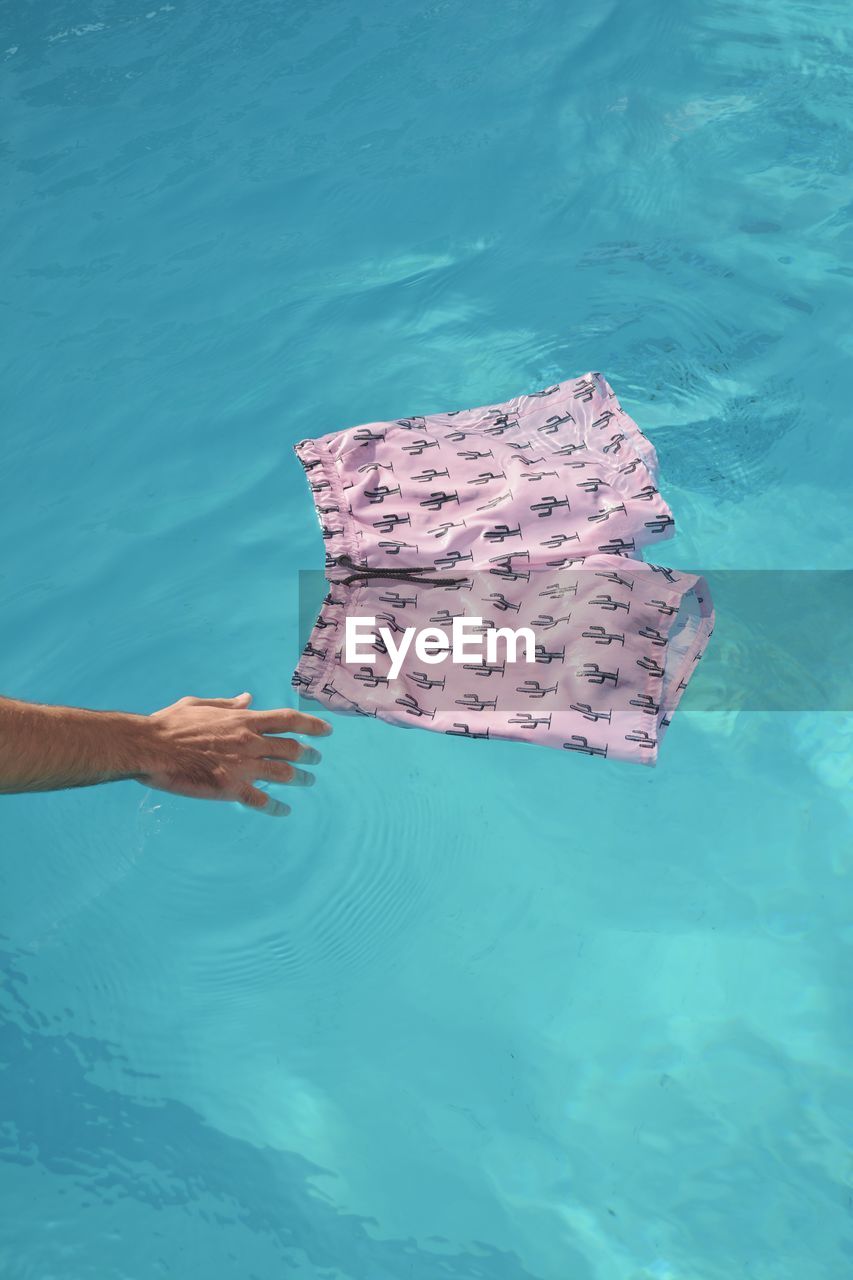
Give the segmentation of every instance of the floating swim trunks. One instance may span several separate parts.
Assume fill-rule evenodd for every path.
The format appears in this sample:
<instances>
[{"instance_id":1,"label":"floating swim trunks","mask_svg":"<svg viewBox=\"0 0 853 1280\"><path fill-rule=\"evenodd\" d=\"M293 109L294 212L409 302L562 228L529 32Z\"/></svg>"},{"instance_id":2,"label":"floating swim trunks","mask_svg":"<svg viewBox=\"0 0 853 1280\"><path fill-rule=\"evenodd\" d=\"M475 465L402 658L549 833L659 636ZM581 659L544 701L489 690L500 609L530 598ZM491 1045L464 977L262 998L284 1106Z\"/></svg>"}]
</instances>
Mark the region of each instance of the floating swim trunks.
<instances>
[{"instance_id":1,"label":"floating swim trunks","mask_svg":"<svg viewBox=\"0 0 853 1280\"><path fill-rule=\"evenodd\" d=\"M294 447L309 481L325 544L328 592L291 682L301 695L335 710L461 736L534 742L581 754L654 765L666 728L714 629L714 610L704 578L642 561L642 548L673 536L674 516L659 492L657 454L601 373L593 372L499 404L363 425L300 441ZM533 633L533 645L512 650L497 637L493 651L456 663L446 654L429 664L410 647L394 675L393 654L380 635L436 627L450 635L454 619L481 620L482 638L502 627ZM346 619L375 619L371 656L347 660Z\"/></svg>"}]
</instances>

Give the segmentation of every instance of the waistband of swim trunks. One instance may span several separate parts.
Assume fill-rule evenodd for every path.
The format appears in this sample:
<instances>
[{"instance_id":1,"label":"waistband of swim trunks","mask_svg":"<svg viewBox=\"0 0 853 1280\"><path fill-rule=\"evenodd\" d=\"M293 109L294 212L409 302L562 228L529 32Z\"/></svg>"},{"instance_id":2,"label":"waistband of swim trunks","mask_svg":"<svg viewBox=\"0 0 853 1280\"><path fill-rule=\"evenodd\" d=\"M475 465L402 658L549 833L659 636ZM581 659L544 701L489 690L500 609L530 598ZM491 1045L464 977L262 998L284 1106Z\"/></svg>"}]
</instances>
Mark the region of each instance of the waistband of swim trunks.
<instances>
[{"instance_id":1,"label":"waistband of swim trunks","mask_svg":"<svg viewBox=\"0 0 853 1280\"><path fill-rule=\"evenodd\" d=\"M336 466L324 439L302 439L293 446L308 481L316 514L323 536L328 566L330 560L346 555L357 558L357 543L353 521Z\"/></svg>"},{"instance_id":2,"label":"waistband of swim trunks","mask_svg":"<svg viewBox=\"0 0 853 1280\"><path fill-rule=\"evenodd\" d=\"M335 463L324 440L306 438L294 444L294 450L304 470L310 489L315 512L322 532L326 558L325 570L327 574L332 561L345 554L357 559L357 542L352 518ZM304 697L316 696L334 666L336 652L340 646L346 615L352 611L354 598L363 585L359 582L348 584L329 581L327 575L327 593L292 677L292 686Z\"/></svg>"}]
</instances>

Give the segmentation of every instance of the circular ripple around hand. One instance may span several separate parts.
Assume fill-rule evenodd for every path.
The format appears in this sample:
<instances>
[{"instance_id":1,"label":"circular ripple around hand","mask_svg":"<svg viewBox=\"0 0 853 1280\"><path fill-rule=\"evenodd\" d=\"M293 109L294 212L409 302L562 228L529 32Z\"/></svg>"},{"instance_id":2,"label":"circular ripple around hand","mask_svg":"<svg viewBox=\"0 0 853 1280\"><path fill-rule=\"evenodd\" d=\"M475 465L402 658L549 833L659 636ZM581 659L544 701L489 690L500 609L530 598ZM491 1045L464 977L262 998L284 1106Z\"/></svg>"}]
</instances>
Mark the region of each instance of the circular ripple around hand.
<instances>
[{"instance_id":1,"label":"circular ripple around hand","mask_svg":"<svg viewBox=\"0 0 853 1280\"><path fill-rule=\"evenodd\" d=\"M352 765L345 784L349 797L325 798L300 820L284 819L279 826L292 822L282 866L246 892L244 866L242 887L235 882L226 896L230 908L228 921L220 916L220 924L196 951L194 963L196 982L222 999L242 1000L271 986L284 986L304 992L335 991L343 981L380 963L387 968L413 936L428 900L441 894L444 883L442 867L447 855L447 841L424 839L432 820L427 788L412 786L403 798L399 787L367 777L371 764L364 765L364 779L358 779L359 765ZM422 850L432 847L441 852L427 862ZM306 800L321 800L317 792Z\"/></svg>"}]
</instances>

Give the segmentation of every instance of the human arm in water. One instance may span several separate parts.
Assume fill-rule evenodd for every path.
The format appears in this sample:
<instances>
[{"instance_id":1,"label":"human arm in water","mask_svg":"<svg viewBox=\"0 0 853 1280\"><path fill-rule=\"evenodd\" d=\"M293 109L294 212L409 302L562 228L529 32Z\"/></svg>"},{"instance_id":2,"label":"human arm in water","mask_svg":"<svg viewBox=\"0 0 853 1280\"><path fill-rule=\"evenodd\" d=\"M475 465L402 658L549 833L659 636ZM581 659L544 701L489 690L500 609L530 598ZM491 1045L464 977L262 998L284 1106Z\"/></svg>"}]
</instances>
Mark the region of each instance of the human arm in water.
<instances>
[{"instance_id":1,"label":"human arm in water","mask_svg":"<svg viewBox=\"0 0 853 1280\"><path fill-rule=\"evenodd\" d=\"M269 796L255 784L259 780L292 785L312 785L316 778L296 765L318 763L320 752L280 734L328 735L332 730L327 721L286 708L264 711L250 711L251 695L245 692L237 697L208 699L186 697L150 715L56 706L0 698L0 794L52 790L134 779L148 787L195 798L231 800L276 816L290 812L287 806Z\"/></svg>"}]
</instances>

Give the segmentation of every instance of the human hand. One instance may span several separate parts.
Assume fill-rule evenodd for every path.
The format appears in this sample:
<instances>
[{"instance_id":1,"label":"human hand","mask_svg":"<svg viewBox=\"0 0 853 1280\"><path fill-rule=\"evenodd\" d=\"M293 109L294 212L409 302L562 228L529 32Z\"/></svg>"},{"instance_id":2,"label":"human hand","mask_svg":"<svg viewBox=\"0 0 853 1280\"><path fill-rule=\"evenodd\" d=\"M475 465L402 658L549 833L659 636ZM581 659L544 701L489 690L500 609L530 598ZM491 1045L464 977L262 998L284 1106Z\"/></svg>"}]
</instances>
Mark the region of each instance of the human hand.
<instances>
[{"instance_id":1,"label":"human hand","mask_svg":"<svg viewBox=\"0 0 853 1280\"><path fill-rule=\"evenodd\" d=\"M153 788L195 798L235 801L274 816L288 815L290 807L268 795L254 783L261 780L295 786L314 785L315 775L295 766L295 762L314 764L322 759L318 750L278 734L290 733L326 736L332 732L332 726L322 719L287 708L265 711L250 711L251 695L245 692L237 697L208 699L185 697L146 718L151 731L151 761L145 772L136 776L140 782Z\"/></svg>"}]
</instances>

